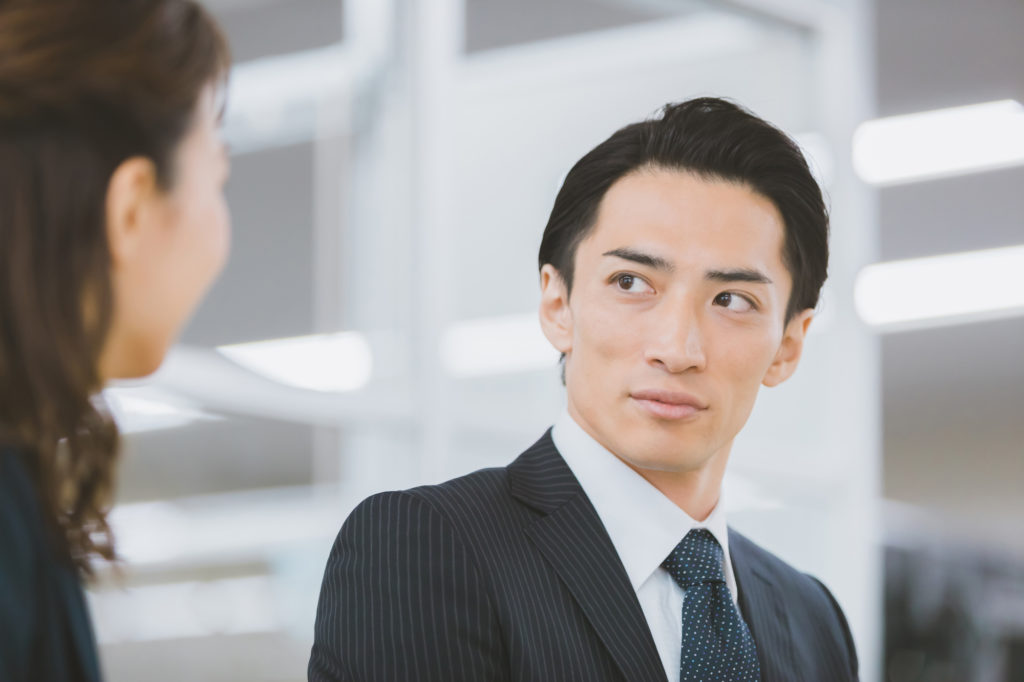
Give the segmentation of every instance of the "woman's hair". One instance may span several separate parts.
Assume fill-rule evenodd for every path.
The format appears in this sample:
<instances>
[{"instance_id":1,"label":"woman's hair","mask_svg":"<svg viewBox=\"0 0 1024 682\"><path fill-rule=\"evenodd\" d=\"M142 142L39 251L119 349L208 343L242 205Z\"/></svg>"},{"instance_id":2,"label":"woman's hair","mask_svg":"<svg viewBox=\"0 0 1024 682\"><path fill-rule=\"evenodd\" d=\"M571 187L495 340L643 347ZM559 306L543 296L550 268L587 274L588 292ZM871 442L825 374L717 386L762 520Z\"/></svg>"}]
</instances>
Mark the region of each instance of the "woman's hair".
<instances>
[{"instance_id":1,"label":"woman's hair","mask_svg":"<svg viewBox=\"0 0 1024 682\"><path fill-rule=\"evenodd\" d=\"M59 552L87 575L92 555L114 559L113 539L106 517L112 497L118 442L117 428L97 395L102 383L97 366L112 318L113 297L105 209L108 184L114 171L129 157L146 157L153 162L161 188L174 187L176 150L192 123L203 90L223 85L230 59L226 40L210 15L194 0L0 0L0 445L12 445L23 452Z\"/></svg>"}]
</instances>

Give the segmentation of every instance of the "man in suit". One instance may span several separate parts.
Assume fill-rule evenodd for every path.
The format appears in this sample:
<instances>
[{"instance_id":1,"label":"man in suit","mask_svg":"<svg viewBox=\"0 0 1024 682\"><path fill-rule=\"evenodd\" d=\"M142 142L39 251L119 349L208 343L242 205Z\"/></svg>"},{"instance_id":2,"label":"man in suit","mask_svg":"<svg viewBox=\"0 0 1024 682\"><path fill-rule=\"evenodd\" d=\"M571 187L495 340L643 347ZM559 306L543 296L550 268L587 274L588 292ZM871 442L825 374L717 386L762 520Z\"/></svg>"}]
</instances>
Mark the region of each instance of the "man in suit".
<instances>
[{"instance_id":1,"label":"man in suit","mask_svg":"<svg viewBox=\"0 0 1024 682\"><path fill-rule=\"evenodd\" d=\"M760 385L777 386L795 371L827 268L828 217L822 196L797 146L777 129L733 104L713 98L667 106L659 118L624 127L583 157L570 171L558 195L540 246L541 322L546 337L563 355L568 408L542 438L505 468L483 470L434 486L374 495L355 508L338 535L324 575L309 671L309 680L622 681L839 682L858 678L856 654L843 612L822 583L792 568L727 526L720 487L733 440L748 418Z\"/></svg>"}]
</instances>

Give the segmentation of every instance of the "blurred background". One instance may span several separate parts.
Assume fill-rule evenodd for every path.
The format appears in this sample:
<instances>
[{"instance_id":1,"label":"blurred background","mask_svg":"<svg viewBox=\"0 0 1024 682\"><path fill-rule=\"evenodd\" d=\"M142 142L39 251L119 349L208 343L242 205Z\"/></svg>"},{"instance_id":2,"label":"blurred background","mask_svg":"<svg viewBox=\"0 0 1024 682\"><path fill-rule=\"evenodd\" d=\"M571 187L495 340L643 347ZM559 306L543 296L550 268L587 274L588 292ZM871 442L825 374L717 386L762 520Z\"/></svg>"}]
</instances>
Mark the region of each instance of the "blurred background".
<instances>
[{"instance_id":1,"label":"blurred background","mask_svg":"<svg viewBox=\"0 0 1024 682\"><path fill-rule=\"evenodd\" d=\"M1024 673L1024 150L1024 2L1004 0L206 0L228 34L235 56L224 132L234 159L228 194L235 229L231 263L159 373L143 383L117 385L106 392L125 435L118 501L113 517L124 563L104 569L89 594L106 673L110 681L304 681L320 579L335 534L351 508L372 491L408 487L511 461L552 423L565 403L554 354L538 331L536 250L559 183L576 159L620 126L654 114L662 104L705 94L733 98L798 138L827 192L833 213L832 272L800 372L784 386L765 391L736 447L726 484L730 518L739 529L832 587L858 639L864 681L1021 682Z\"/></svg>"}]
</instances>

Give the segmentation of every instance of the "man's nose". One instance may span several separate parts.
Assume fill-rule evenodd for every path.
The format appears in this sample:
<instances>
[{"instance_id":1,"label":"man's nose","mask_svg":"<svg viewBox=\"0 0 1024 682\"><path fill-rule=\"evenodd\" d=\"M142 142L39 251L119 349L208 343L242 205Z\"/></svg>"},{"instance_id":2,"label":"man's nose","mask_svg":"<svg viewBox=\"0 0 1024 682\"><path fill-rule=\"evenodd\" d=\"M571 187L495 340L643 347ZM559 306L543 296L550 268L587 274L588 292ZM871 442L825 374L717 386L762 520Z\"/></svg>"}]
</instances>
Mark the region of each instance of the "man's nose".
<instances>
[{"instance_id":1,"label":"man's nose","mask_svg":"<svg viewBox=\"0 0 1024 682\"><path fill-rule=\"evenodd\" d=\"M646 352L647 361L671 373L681 373L691 370L704 370L706 363L700 313L691 309L678 307L671 311L657 311L659 317L652 326L652 333L648 340Z\"/></svg>"}]
</instances>

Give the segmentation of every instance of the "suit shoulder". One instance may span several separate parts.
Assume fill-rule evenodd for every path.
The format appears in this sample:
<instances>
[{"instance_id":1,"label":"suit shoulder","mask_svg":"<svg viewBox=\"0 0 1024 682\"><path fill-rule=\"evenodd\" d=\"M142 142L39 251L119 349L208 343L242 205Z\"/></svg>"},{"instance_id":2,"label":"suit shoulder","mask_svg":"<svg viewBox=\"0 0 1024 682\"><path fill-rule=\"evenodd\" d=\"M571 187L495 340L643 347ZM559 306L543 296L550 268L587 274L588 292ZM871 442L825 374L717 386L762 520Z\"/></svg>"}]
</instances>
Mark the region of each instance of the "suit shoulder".
<instances>
[{"instance_id":1,"label":"suit shoulder","mask_svg":"<svg viewBox=\"0 0 1024 682\"><path fill-rule=\"evenodd\" d=\"M436 511L451 520L474 517L482 513L493 513L496 507L509 503L509 499L506 468L486 468L437 484L420 486L405 490L378 494L385 496L394 496L414 498L427 504Z\"/></svg>"},{"instance_id":2,"label":"suit shoulder","mask_svg":"<svg viewBox=\"0 0 1024 682\"><path fill-rule=\"evenodd\" d=\"M838 622L842 630L849 631L842 609L826 586L818 579L793 567L783 560L739 533L730 530L730 554L735 558L738 553L761 572L786 595L787 602L794 607L798 605L817 618L834 623Z\"/></svg>"},{"instance_id":3,"label":"suit shoulder","mask_svg":"<svg viewBox=\"0 0 1024 682\"><path fill-rule=\"evenodd\" d=\"M855 675L858 668L856 650L848 623L842 609L828 588L818 579L793 567L772 553L730 528L730 553L735 561L738 555L762 572L784 595L790 618L812 627L806 631L818 633L834 643L841 650L845 651L848 665Z\"/></svg>"},{"instance_id":4,"label":"suit shoulder","mask_svg":"<svg viewBox=\"0 0 1024 682\"><path fill-rule=\"evenodd\" d=\"M816 603L829 608L831 596L819 580L795 568L774 554L738 532L730 529L729 539L730 547L730 554L734 557L739 554L756 566L770 578L790 593L796 593L805 598L810 598Z\"/></svg>"},{"instance_id":5,"label":"suit shoulder","mask_svg":"<svg viewBox=\"0 0 1024 682\"><path fill-rule=\"evenodd\" d=\"M366 498L355 507L349 516L348 523L372 519L385 519L400 516L412 523L433 519L457 526L481 516L492 516L503 506L510 503L505 468L490 468L481 470L437 484L420 486L408 489L378 492Z\"/></svg>"},{"instance_id":6,"label":"suit shoulder","mask_svg":"<svg viewBox=\"0 0 1024 682\"><path fill-rule=\"evenodd\" d=\"M308 669L309 680L496 679L502 655L489 584L481 574L475 553L452 517L458 496L447 483L436 486L376 493L357 505L341 528L327 562L316 616L315 638ZM493 487L478 480L468 486L473 489ZM490 480L491 474L475 477ZM480 628L481 636L471 629Z\"/></svg>"}]
</instances>

